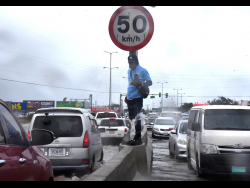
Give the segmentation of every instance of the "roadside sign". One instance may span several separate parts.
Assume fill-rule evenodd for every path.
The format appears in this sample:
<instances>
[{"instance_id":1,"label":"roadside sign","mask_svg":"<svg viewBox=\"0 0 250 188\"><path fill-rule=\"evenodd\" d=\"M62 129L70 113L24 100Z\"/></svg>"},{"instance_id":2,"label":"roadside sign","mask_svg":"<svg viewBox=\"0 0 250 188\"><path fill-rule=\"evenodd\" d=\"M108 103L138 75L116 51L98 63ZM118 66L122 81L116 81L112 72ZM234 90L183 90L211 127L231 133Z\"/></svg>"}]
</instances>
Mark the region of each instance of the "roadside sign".
<instances>
[{"instance_id":1,"label":"roadside sign","mask_svg":"<svg viewBox=\"0 0 250 188\"><path fill-rule=\"evenodd\" d=\"M115 11L112 16L109 23L109 33L111 38L115 45L123 50L128 51L135 51L140 49L147 45L147 44L150 40L152 37L154 29L154 24L153 19L151 15L148 11L148 10L141 6L122 6Z\"/></svg>"},{"instance_id":2,"label":"roadside sign","mask_svg":"<svg viewBox=\"0 0 250 188\"><path fill-rule=\"evenodd\" d=\"M27 103L23 102L11 102L11 110L15 113L27 113Z\"/></svg>"},{"instance_id":3,"label":"roadside sign","mask_svg":"<svg viewBox=\"0 0 250 188\"><path fill-rule=\"evenodd\" d=\"M150 96L151 99L156 97L154 96Z\"/></svg>"}]
</instances>

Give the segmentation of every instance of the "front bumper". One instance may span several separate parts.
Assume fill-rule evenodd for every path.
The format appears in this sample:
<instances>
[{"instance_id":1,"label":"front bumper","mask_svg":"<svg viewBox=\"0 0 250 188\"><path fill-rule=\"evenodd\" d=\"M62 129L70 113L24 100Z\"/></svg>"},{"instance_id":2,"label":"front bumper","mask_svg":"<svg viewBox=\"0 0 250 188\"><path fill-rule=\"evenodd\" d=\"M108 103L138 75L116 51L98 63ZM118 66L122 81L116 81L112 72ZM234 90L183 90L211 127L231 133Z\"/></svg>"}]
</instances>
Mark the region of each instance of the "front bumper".
<instances>
[{"instance_id":1,"label":"front bumper","mask_svg":"<svg viewBox=\"0 0 250 188\"><path fill-rule=\"evenodd\" d=\"M157 131L152 128L152 134L153 134L158 137L169 137L170 131L165 132L161 131Z\"/></svg>"},{"instance_id":2,"label":"front bumper","mask_svg":"<svg viewBox=\"0 0 250 188\"><path fill-rule=\"evenodd\" d=\"M208 155L204 154L200 154L200 165L201 169L204 174L233 174L250 175L250 155L248 154L212 154ZM238 173L232 173L232 167L244 167L246 168L246 172Z\"/></svg>"},{"instance_id":3,"label":"front bumper","mask_svg":"<svg viewBox=\"0 0 250 188\"><path fill-rule=\"evenodd\" d=\"M179 157L183 157L183 158L187 157L187 146L186 145L182 145L177 143L176 146L176 150L178 158Z\"/></svg>"}]
</instances>

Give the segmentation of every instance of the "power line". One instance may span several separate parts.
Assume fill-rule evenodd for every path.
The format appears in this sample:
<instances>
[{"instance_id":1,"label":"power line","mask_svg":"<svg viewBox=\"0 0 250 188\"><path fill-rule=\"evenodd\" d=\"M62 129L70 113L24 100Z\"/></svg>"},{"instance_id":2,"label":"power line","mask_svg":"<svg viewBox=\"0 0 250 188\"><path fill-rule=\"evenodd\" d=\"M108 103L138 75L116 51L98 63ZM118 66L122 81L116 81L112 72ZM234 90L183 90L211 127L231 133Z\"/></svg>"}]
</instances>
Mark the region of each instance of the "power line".
<instances>
[{"instance_id":1,"label":"power line","mask_svg":"<svg viewBox=\"0 0 250 188\"><path fill-rule=\"evenodd\" d=\"M65 89L75 90L84 91L94 92L101 93L110 93L108 92L100 92L92 90L88 90L73 88L69 88L57 86L53 86L41 84L26 82L25 82L14 80L7 79L1 78L0 79L1 80L15 82L19 83L28 84L40 86L52 87L56 88ZM111 92L114 93L122 93L120 92Z\"/></svg>"}]
</instances>

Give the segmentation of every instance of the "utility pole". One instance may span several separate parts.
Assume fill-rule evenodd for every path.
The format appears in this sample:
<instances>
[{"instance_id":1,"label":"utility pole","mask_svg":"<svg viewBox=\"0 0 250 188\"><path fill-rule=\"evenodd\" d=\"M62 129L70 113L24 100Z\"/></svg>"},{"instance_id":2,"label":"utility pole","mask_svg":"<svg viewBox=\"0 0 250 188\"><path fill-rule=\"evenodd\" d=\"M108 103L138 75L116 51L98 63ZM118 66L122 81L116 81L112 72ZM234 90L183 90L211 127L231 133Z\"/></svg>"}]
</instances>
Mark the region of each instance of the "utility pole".
<instances>
[{"instance_id":1,"label":"utility pole","mask_svg":"<svg viewBox=\"0 0 250 188\"><path fill-rule=\"evenodd\" d=\"M163 84L165 83L169 83L167 82L158 82L156 83L161 83L162 84L162 88L161 101L161 107L163 107Z\"/></svg>"},{"instance_id":2,"label":"utility pole","mask_svg":"<svg viewBox=\"0 0 250 188\"><path fill-rule=\"evenodd\" d=\"M179 93L177 94L181 94L181 112L182 110L182 94L186 94L184 93Z\"/></svg>"},{"instance_id":3,"label":"utility pole","mask_svg":"<svg viewBox=\"0 0 250 188\"><path fill-rule=\"evenodd\" d=\"M172 90L177 90L177 102L176 106L178 109L178 90L183 90L181 89L174 89Z\"/></svg>"},{"instance_id":4,"label":"utility pole","mask_svg":"<svg viewBox=\"0 0 250 188\"><path fill-rule=\"evenodd\" d=\"M109 110L111 110L111 69L114 69L112 68L111 67L111 66L112 53L118 53L116 52L111 52L103 51L110 54L110 67L103 67L104 68L110 68L110 80L109 93ZM115 67L113 68L117 68L119 67Z\"/></svg>"}]
</instances>

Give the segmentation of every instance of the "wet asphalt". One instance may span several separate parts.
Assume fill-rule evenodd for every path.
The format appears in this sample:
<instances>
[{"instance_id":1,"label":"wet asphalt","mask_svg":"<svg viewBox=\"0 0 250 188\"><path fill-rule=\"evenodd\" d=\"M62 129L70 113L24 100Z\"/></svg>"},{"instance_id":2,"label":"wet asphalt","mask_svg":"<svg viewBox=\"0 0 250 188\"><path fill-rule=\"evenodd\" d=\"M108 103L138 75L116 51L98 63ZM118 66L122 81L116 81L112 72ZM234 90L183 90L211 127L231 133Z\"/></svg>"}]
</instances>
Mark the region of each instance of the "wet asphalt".
<instances>
[{"instance_id":1,"label":"wet asphalt","mask_svg":"<svg viewBox=\"0 0 250 188\"><path fill-rule=\"evenodd\" d=\"M149 129L148 131L148 135L151 140L152 140L153 154L152 172L151 176L151 180L154 181L248 181L250 180L250 176L238 175L207 175L201 178L196 177L195 171L193 170L189 170L187 166L187 162L186 158L175 159L169 156L169 147L168 149L169 142L168 138L161 139L163 138L152 138L152 133Z\"/></svg>"}]
</instances>

